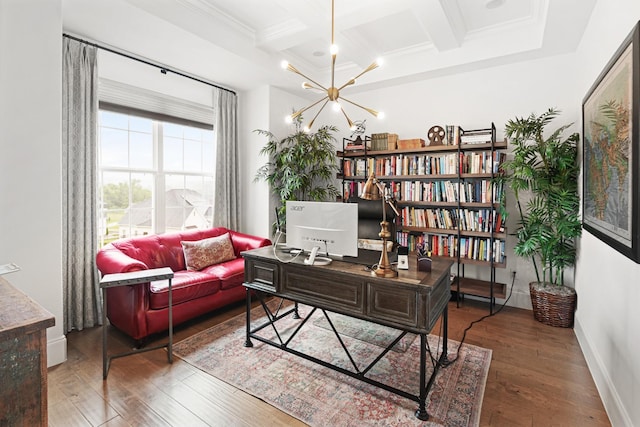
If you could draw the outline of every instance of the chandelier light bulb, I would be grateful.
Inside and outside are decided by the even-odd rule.
[[[339,51],[338,45],[334,44],[333,43],[330,47],[330,54],[333,55],[337,55],[337,54]]]
[[[340,112],[341,110],[342,109],[340,104],[336,101],[334,101],[332,107],[334,112]]]
[[[285,123],[289,124],[293,123],[293,119],[291,115],[287,115],[286,117],[285,115]]]
[[[385,113],[381,111],[380,113],[379,111],[376,117],[381,120],[385,118]]]
[[[280,63],[282,69],[287,69],[289,65],[288,61],[284,60]]]
[[[375,61],[378,66],[382,66],[384,63],[384,59],[381,57],[380,57],[375,60],[377,61]]]
[[[308,126],[304,126],[303,130],[305,134],[306,133],[310,133],[310,127]]]

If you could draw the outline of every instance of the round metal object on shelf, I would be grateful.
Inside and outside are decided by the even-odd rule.
[[[435,125],[430,128],[427,134],[427,137],[429,141],[429,145],[442,145],[446,134],[445,130],[441,126]]]

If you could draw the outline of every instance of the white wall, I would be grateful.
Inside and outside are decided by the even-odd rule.
[[[259,156],[259,152],[264,144],[264,138],[252,131],[256,129],[269,129],[269,86],[262,86],[254,90],[239,93],[239,138],[240,176],[241,186],[240,190],[241,198],[241,231],[253,235],[271,237],[269,215],[269,188],[265,182],[254,182],[256,171],[266,162],[266,158]]]
[[[620,426],[636,426],[640,425],[640,347],[640,310],[636,307],[640,297],[640,266],[617,252],[585,231],[580,242],[579,258],[576,269],[576,288],[578,292],[578,309],[575,330],[601,396],[613,425]],[[640,18],[640,3],[636,0],[609,0],[598,2],[576,56],[576,62],[580,64],[580,72],[573,77],[578,81],[580,97],[574,101],[577,109],[581,108],[581,101],[622,42]]]
[[[262,86],[254,90],[240,94],[240,114],[239,136],[241,147],[242,214],[241,227],[247,233],[273,238],[272,225],[275,221],[275,209],[278,198],[273,198],[266,183],[261,181],[254,183],[254,178],[259,167],[267,163],[269,159],[265,156],[260,156],[259,152],[267,143],[266,137],[257,134],[253,130],[260,129],[272,132],[277,139],[282,139],[295,129],[285,123],[284,117],[292,113],[292,109],[298,109],[308,104],[307,100],[272,86]]]
[[[61,184],[61,137],[62,25],[61,0],[1,0],[0,5],[0,238],[0,264],[15,262],[22,270],[5,277],[13,284],[40,304],[55,316],[55,326],[47,330],[49,366],[61,363],[66,359],[66,341],[63,331]]]

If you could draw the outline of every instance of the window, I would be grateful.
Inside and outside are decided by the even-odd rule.
[[[197,228],[206,228],[212,226],[215,161],[215,144],[213,130],[167,122],[101,109],[99,116],[99,206],[100,246],[119,238]]]

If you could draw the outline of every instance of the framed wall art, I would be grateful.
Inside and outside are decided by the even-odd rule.
[[[584,98],[582,107],[583,139],[583,228],[635,262],[640,263],[638,210],[640,199],[639,127],[640,53],[640,21],[621,45]]]

